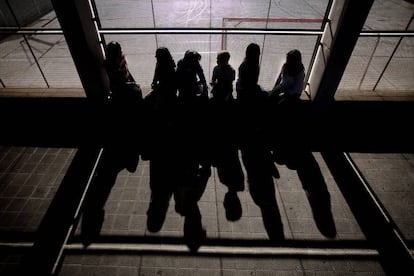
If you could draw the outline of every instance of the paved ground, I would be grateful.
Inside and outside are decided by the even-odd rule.
[[[262,246],[260,242],[268,239],[260,210],[253,202],[248,190],[239,193],[243,208],[243,214],[240,220],[233,222],[227,221],[224,214],[223,199],[226,190],[218,179],[215,169],[199,204],[202,215],[202,221],[209,239],[219,241],[216,245],[208,243],[201,247],[196,255],[191,255],[182,240],[184,219],[175,212],[173,199],[164,224],[160,233],[152,234],[146,228],[146,213],[149,202],[149,182],[148,161],[141,161],[135,173],[121,171],[105,205],[105,217],[101,233],[103,237],[100,243],[93,244],[84,252],[75,233],[74,242],[68,242],[60,275],[92,275],[104,273],[108,275],[200,275],[208,274],[221,275],[300,275],[304,274],[321,275],[332,274],[385,275],[375,256],[376,250],[366,248],[366,239],[319,153],[315,151],[314,156],[323,175],[331,197],[331,208],[336,230],[335,238],[325,237],[317,228],[310,204],[296,171],[279,165],[280,179],[275,179],[276,196],[283,223],[286,241],[281,242],[281,246]],[[27,235],[36,231],[76,150],[68,148],[1,147],[2,178],[1,193],[1,229],[3,233]],[[353,157],[363,173],[374,186],[374,190],[408,240],[413,240],[413,214],[406,215],[413,204],[413,154],[370,154],[354,153]],[[2,257],[3,272],[14,271],[10,263],[19,261],[18,255],[7,254]],[[331,249],[328,245],[327,241],[333,241]],[[232,245],[225,245],[230,240],[234,240]],[[354,244],[359,244],[360,248],[353,248]],[[302,245],[294,246],[295,241]]]

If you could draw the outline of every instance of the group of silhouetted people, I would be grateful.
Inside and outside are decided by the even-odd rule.
[[[279,151],[282,156],[284,146],[280,147],[280,141],[297,142],[300,137],[291,123],[299,119],[299,106],[305,74],[300,51],[295,49],[287,53],[286,60],[271,91],[266,91],[258,84],[260,69],[260,46],[252,42],[247,46],[244,60],[238,68],[238,77],[236,81],[236,71],[229,63],[230,53],[224,50],[217,53],[217,64],[213,69],[211,81],[207,82],[200,62],[201,54],[194,50],[187,50],[182,58],[176,64],[168,48],[162,46],[155,51],[156,63],[150,94],[144,95],[130,72],[120,44],[114,41],[107,44],[105,66],[109,78],[111,94],[109,119],[110,125],[109,135],[104,141],[105,152],[101,167],[95,178],[101,183],[91,192],[85,206],[83,225],[85,233],[95,233],[99,230],[90,230],[88,219],[98,220],[98,229],[102,223],[104,214],[103,207],[119,171],[125,168],[132,173],[136,170],[139,158],[149,161],[151,197],[147,212],[147,229],[151,232],[158,232],[162,228],[171,199],[174,198],[176,212],[184,217],[184,239],[191,250],[196,250],[206,236],[198,203],[205,189],[213,166],[217,169],[219,181],[228,188],[223,201],[227,219],[232,222],[241,218],[242,208],[237,193],[245,190],[245,179],[242,164],[246,170],[247,181],[252,198],[262,211],[264,225],[271,240],[283,239],[283,226],[277,206],[273,178],[279,178],[279,173],[275,164],[289,162],[276,157]],[[290,134],[279,137],[273,126],[282,126],[284,120]],[[236,98],[233,89],[235,80]],[[212,90],[209,98],[209,83]],[[104,193],[98,196],[100,188]],[[137,134],[135,128],[141,129]]]

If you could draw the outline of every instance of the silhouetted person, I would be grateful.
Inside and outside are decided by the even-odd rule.
[[[178,61],[176,74],[177,78],[178,96],[179,127],[189,135],[193,137],[192,142],[192,146],[194,146],[194,150],[198,151],[200,165],[207,170],[209,167],[206,157],[205,149],[206,145],[205,142],[208,96],[208,88],[204,73],[200,63],[201,56],[196,50],[187,50],[182,59]]]
[[[140,86],[136,82],[129,70],[125,56],[122,51],[121,45],[117,42],[113,41],[106,46],[106,58],[104,64],[109,79],[111,94],[111,109],[109,113],[108,123],[109,129],[107,136],[111,148],[115,149],[122,159],[124,159],[128,171],[135,172],[139,158],[139,147],[140,143],[139,139],[140,135],[135,130],[140,127],[139,123],[142,112],[142,92]]]
[[[162,228],[169,205],[170,200],[176,189],[177,181],[177,170],[179,169],[176,158],[180,154],[176,149],[176,145],[174,123],[174,114],[176,106],[177,92],[175,77],[175,72],[176,64],[167,47],[161,47],[156,50],[156,65],[152,85],[152,90],[150,94],[145,97],[147,129],[145,146],[147,147],[145,151],[150,162],[150,182],[151,198],[147,213],[147,229],[151,232],[158,232]]]
[[[258,82],[260,70],[260,66],[259,62],[260,56],[260,48],[258,44],[254,43],[250,43],[247,47],[245,53],[245,57],[240,65],[238,69],[238,78],[236,84],[237,100],[240,110],[240,114],[243,124],[249,124],[254,125],[258,129],[263,127],[265,117],[264,108],[267,98],[267,92],[262,89]]]
[[[282,67],[274,86],[270,93],[271,95],[275,94],[282,98],[284,102],[285,101],[290,101],[294,102],[299,100],[303,90],[304,80],[305,75],[304,66],[302,60],[301,52],[297,49],[293,49],[286,54],[286,60]]]
[[[151,85],[152,90],[153,104],[154,111],[156,112],[156,116],[161,116],[164,122],[169,122],[174,121],[172,117],[176,107],[175,107],[177,99],[176,65],[174,60],[168,48],[164,47],[159,47],[156,51],[155,58],[156,56],[156,65],[153,78]]]
[[[105,68],[109,78],[111,94],[110,103],[110,109],[108,113],[107,123],[103,140],[103,150],[101,159],[98,165],[96,173],[86,196],[82,214],[81,229],[82,242],[86,246],[99,236],[104,219],[105,213],[104,207],[119,172],[126,168],[129,172],[135,172],[139,159],[139,140],[135,128],[139,127],[139,117],[142,111],[142,92],[139,85],[135,81],[128,69],[126,59],[118,42],[112,41],[107,45],[106,50]]]
[[[277,103],[276,111],[278,112],[279,118],[283,118],[288,120],[281,120],[287,123],[283,126],[288,128],[289,131],[294,131],[298,129],[297,126],[301,117],[300,103],[302,99],[300,99],[304,86],[305,70],[302,61],[301,51],[294,49],[286,53],[286,59],[280,71],[273,88],[269,93],[273,102]]]
[[[300,180],[308,198],[316,224],[321,233],[327,237],[335,237],[336,230],[331,211],[331,207],[330,196],[324,179],[317,162],[309,148],[306,142],[306,134],[305,124],[301,124],[302,117],[305,113],[300,98],[303,91],[305,73],[300,50],[294,49],[287,53],[285,62],[282,67],[272,91],[270,91],[270,97],[278,118],[284,118],[277,123],[278,129],[274,131],[275,149],[274,155],[274,160],[280,164],[286,165],[289,169],[296,170]]]
[[[238,78],[236,84],[238,116],[237,122],[239,129],[239,136],[241,139],[240,143],[244,143],[243,140],[251,136],[261,135],[264,139],[268,139],[265,133],[269,118],[267,110],[268,106],[268,93],[262,89],[258,82],[260,70],[259,57],[260,59],[260,48],[258,44],[254,43],[250,43],[247,47],[245,53],[245,57],[240,65],[238,69]]]
[[[260,68],[259,60],[260,58],[260,46],[255,43],[250,43],[246,48],[244,60],[243,60],[238,69],[238,78],[236,83],[237,99],[241,102],[246,103],[244,102],[252,101],[256,102],[259,97],[261,97],[261,89],[258,83]]]
[[[128,68],[127,62],[121,46],[118,42],[112,41],[106,46],[106,57],[104,63],[107,74],[109,78],[112,102],[120,108],[130,105],[134,107],[142,102],[142,92],[140,87],[135,80]],[[124,112],[132,112],[137,110],[129,109]]]
[[[197,51],[193,50],[187,50],[185,53],[183,58],[178,61],[177,66],[178,90],[180,100],[190,101],[194,101],[197,96],[201,94],[201,96],[208,97],[208,88],[204,72],[200,64],[201,56]]]
[[[295,151],[304,151],[300,148],[304,143],[303,133],[305,125],[301,123],[303,113],[301,109],[301,95],[303,91],[305,73],[300,50],[294,49],[286,53],[286,60],[281,69],[275,83],[273,89],[269,92],[271,101],[272,115],[273,118],[278,118],[277,122],[272,122],[270,126],[273,133],[273,140],[275,144],[275,157],[278,162],[282,163],[291,156],[295,154]],[[291,159],[293,163],[295,158]]]
[[[176,211],[185,217],[184,230],[184,237],[187,244],[192,251],[197,250],[206,235],[201,222],[201,214],[198,207],[198,202],[204,191],[207,181],[211,174],[210,161],[206,134],[207,132],[206,125],[208,97],[208,89],[206,80],[200,62],[201,56],[197,51],[191,50],[187,50],[183,58],[177,62],[177,68],[176,72],[178,93],[178,99],[177,142],[176,147],[179,152],[176,161],[179,167],[178,172],[178,181],[177,190],[174,196],[176,203]]]
[[[224,50],[217,53],[217,65],[213,69],[211,84],[213,88],[211,92],[214,102],[230,102],[233,98],[232,91],[233,93],[233,82],[235,79],[235,70],[229,63],[230,53]]]
[[[157,151],[157,145],[159,141],[159,136],[163,130],[170,129],[172,128],[176,118],[177,90],[176,75],[175,77],[176,64],[168,48],[164,47],[159,47],[156,51],[155,55],[156,59],[156,64],[153,79],[151,85],[152,91],[144,97],[145,114],[146,112],[145,127],[146,133],[145,137],[144,159],[148,159],[152,151]]]
[[[284,238],[282,221],[277,204],[276,199],[273,177],[279,177],[279,173],[273,161],[270,149],[265,136],[265,109],[268,98],[267,92],[264,92],[258,84],[260,48],[257,44],[252,43],[247,46],[245,58],[239,68],[239,74],[236,86],[237,94],[237,100],[240,108],[239,113],[240,141],[240,147],[243,164],[246,170],[249,190],[253,200],[260,209],[262,214],[264,225],[268,235],[271,240],[279,240]]]
[[[233,82],[235,79],[235,69],[229,64],[230,54],[228,51],[219,51],[217,54],[217,64],[213,69],[211,84],[212,86],[212,97],[210,101],[210,108],[209,112],[212,123],[213,136],[209,137],[209,144],[212,145],[212,164],[216,167],[219,179],[228,189],[225,195],[223,204],[226,212],[226,218],[231,221],[236,221],[242,216],[242,208],[237,192],[244,190],[244,175],[239,158],[236,131],[234,124],[235,117],[236,119],[234,98],[232,94],[233,90]]]
[[[210,174],[210,159],[208,150],[207,131],[207,122],[208,88],[204,73],[200,63],[201,56],[196,50],[187,50],[183,58],[178,61],[176,74],[177,78],[178,96],[178,126],[180,133],[187,135],[182,135],[182,140],[187,142],[186,147],[187,151],[191,152],[191,156],[195,157],[203,173]]]

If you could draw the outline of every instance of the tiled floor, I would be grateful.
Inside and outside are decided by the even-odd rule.
[[[214,169],[199,204],[208,239],[196,254],[191,254],[182,239],[184,219],[175,212],[172,198],[165,222],[160,232],[154,234],[146,230],[146,213],[150,198],[148,161],[141,160],[135,173],[123,170],[119,173],[105,206],[105,218],[101,233],[101,240],[84,249],[78,240],[79,228],[74,232],[74,236],[66,243],[59,275],[335,275],[386,275],[377,259],[377,252],[366,245],[366,239],[320,154],[314,151],[314,156],[319,166],[331,197],[331,207],[337,233],[334,238],[326,238],[317,228],[308,199],[296,171],[288,168],[284,165],[278,165],[281,178],[275,179],[276,197],[284,228],[285,240],[278,245],[262,243],[268,239],[260,210],[252,200],[248,188],[239,194],[244,212],[241,219],[235,222],[227,221],[224,214],[223,200],[226,189],[220,182]],[[1,177],[0,189],[2,246],[1,268],[2,275],[12,275],[18,269],[21,251],[10,250],[10,244],[23,248],[33,242],[33,236],[55,193],[76,151],[70,148],[8,147],[2,146],[0,159]],[[413,155],[396,154],[388,155],[355,154],[355,158],[365,176],[380,186],[374,188],[394,219],[406,235],[407,239],[412,240],[412,214],[405,216],[413,204]],[[396,174],[402,182],[389,191],[389,186],[395,183]],[[394,202],[400,194],[404,194],[403,200]],[[361,248],[352,248],[357,243]]]
[[[1,146],[0,151],[0,214],[0,231],[25,232],[31,233],[36,231],[56,192],[64,176],[74,154],[77,149],[64,148],[14,147]]]

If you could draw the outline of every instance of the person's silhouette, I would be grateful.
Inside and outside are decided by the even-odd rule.
[[[180,133],[186,133],[187,137],[180,136],[185,140],[188,139],[188,148],[192,148],[196,153],[195,157],[200,167],[200,170],[204,170],[206,174],[211,174],[211,164],[208,140],[207,138],[208,92],[208,88],[204,72],[200,63],[201,56],[196,50],[186,50],[184,57],[177,62],[177,70],[176,70],[178,94],[178,109],[179,117],[177,126]]]
[[[266,133],[266,113],[264,112],[268,98],[267,92],[263,91],[258,82],[260,68],[259,64],[260,48],[258,44],[252,43],[246,47],[246,55],[243,61],[239,67],[239,73],[236,85],[239,118],[238,131],[242,161],[247,173],[247,179],[251,196],[256,205],[258,205],[262,213],[263,222],[268,235],[271,240],[279,240],[284,238],[283,226],[276,200],[273,177],[279,178],[279,173],[273,161],[271,154],[270,147],[267,142]]]
[[[307,118],[302,101],[300,98],[303,91],[305,72],[302,62],[301,52],[297,49],[293,49],[286,54],[286,60],[282,67],[274,86],[270,93],[271,104],[275,111],[275,117],[284,118],[276,124],[278,129],[273,129],[273,157],[276,162],[287,166],[288,168],[296,171],[308,198],[316,224],[321,233],[327,237],[332,238],[336,236],[336,229],[332,215],[330,197],[325,181],[317,162],[303,137],[306,137],[307,124],[302,123],[302,118]],[[281,131],[284,135],[277,135]]]
[[[217,53],[217,65],[213,69],[212,75],[212,79],[210,83],[213,87],[211,92],[212,96],[213,102],[218,103],[217,104],[230,102],[233,98],[232,91],[233,93],[233,82],[235,79],[235,71],[233,67],[229,63],[230,55],[231,54],[227,51],[222,50]]]
[[[211,174],[210,161],[208,146],[206,127],[208,96],[208,88],[204,72],[200,63],[201,56],[196,50],[187,50],[182,59],[177,62],[177,68],[179,119],[178,125],[180,156],[179,160],[180,166],[180,183],[178,187],[179,191],[175,198],[177,203],[178,211],[185,217],[184,230],[184,238],[186,243],[192,251],[196,251],[207,235],[202,225],[201,216],[198,206],[198,201],[204,191],[207,181]]]
[[[273,89],[269,92],[270,98],[271,117],[281,119],[276,122],[272,122],[278,129],[277,129],[273,129],[273,140],[280,139],[290,143],[284,143],[284,146],[291,145],[294,147],[301,144],[302,137],[300,134],[304,125],[300,124],[303,117],[301,101],[301,96],[303,91],[305,72],[302,60],[301,52],[297,49],[293,49],[286,54],[286,60],[282,67],[274,85]],[[281,135],[278,135],[278,130],[279,129],[285,134]]]
[[[104,62],[105,67],[109,80],[111,94],[109,115],[107,127],[109,127],[109,131],[105,133],[112,144],[111,148],[116,146],[118,151],[123,154],[127,169],[131,172],[135,172],[139,158],[140,136],[136,130],[139,125],[140,116],[143,108],[142,103],[142,91],[129,70],[125,56],[119,43],[115,41],[111,41],[106,48],[106,58]]]
[[[139,136],[131,126],[139,127],[138,120],[142,111],[142,93],[141,89],[128,69],[127,63],[120,44],[115,41],[111,41],[107,46],[105,50],[106,57],[104,63],[110,84],[111,96],[109,99],[109,109],[105,109],[103,120],[105,122],[102,140],[103,148],[102,156],[97,168],[96,174],[87,193],[83,207],[81,226],[81,236],[83,244],[88,245],[99,236],[105,215],[104,207],[119,172],[126,168],[130,173],[135,172],[138,165],[140,154],[140,143]]]
[[[223,203],[225,210],[226,218],[230,221],[235,221],[241,218],[242,212],[242,207],[237,192],[244,191],[244,175],[239,158],[238,147],[236,140],[236,128],[234,127],[235,111],[235,101],[232,94],[233,90],[233,82],[235,79],[235,71],[229,63],[230,55],[229,51],[219,51],[217,54],[217,64],[213,69],[211,84],[212,86],[212,96],[209,107],[209,112],[212,123],[212,130],[214,134],[209,140],[212,151],[212,163],[216,168],[220,182],[226,186],[228,190],[224,197]]]
[[[173,115],[175,111],[177,89],[176,87],[175,72],[176,64],[167,47],[161,47],[156,50],[156,65],[152,85],[152,91],[145,97],[144,102],[146,107],[145,111],[148,118],[146,126],[147,126],[145,149],[146,157],[149,161],[150,165],[150,183],[151,197],[149,206],[147,212],[147,229],[151,232],[156,232],[160,231],[165,220],[166,213],[168,209],[170,200],[176,189],[177,175],[176,156],[180,153],[175,150],[175,132],[174,125],[175,121]]]

